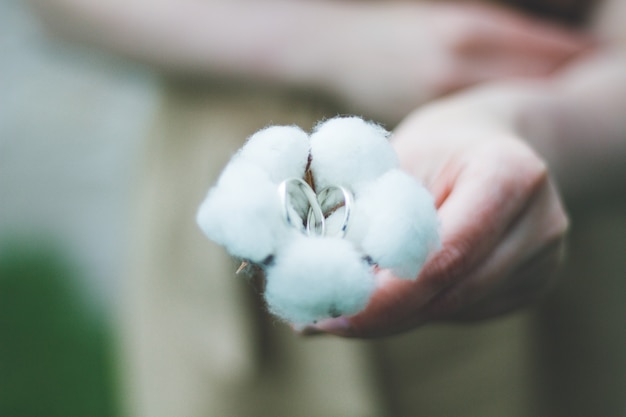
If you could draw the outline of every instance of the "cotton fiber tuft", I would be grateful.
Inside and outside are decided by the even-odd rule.
[[[311,170],[315,179],[315,185],[320,189],[330,185],[339,185],[351,187],[361,182],[372,180],[388,170],[399,166],[398,158],[388,141],[389,133],[380,126],[371,122],[367,122],[357,117],[345,117],[332,119],[318,125],[311,136],[311,152],[313,157],[311,163]]]
[[[268,268],[265,296],[270,311],[292,323],[303,324],[334,316],[355,314],[365,307],[375,286],[375,280],[369,265],[348,241],[334,237],[307,237],[300,235],[277,256],[273,265]]]
[[[266,171],[272,181],[277,183],[288,177],[303,177],[308,161],[310,144],[307,133],[295,126],[271,126],[256,133],[249,138],[240,151],[238,157]]]
[[[197,212],[197,222],[203,231],[210,239],[223,246],[233,255],[255,262],[260,262],[275,252],[280,244],[292,231],[284,222],[280,213],[280,201],[275,191],[276,186],[269,178],[267,173],[255,166],[235,160],[223,173],[216,187],[211,189]]]
[[[355,204],[358,208],[358,216],[355,220],[355,228],[361,228],[359,239],[361,249],[370,256],[379,267],[391,269],[398,278],[415,279],[427,258],[428,254],[439,246],[438,225],[433,197],[427,190],[419,185],[413,177],[395,168],[363,187]]]

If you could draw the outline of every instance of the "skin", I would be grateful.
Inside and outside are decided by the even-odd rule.
[[[381,284],[365,311],[353,317],[333,319],[303,330],[304,334],[324,332],[349,337],[379,337],[410,330],[430,321],[483,319],[527,305],[553,285],[554,273],[562,258],[568,221],[558,189],[569,199],[593,197],[600,201],[626,188],[626,156],[626,62],[624,1],[608,0],[591,26],[583,31],[564,28],[488,4],[324,1],[152,1],[33,0],[44,19],[60,34],[89,42],[154,66],[164,72],[232,80],[296,90],[316,90],[341,103],[349,111],[392,124],[401,121],[392,138],[404,169],[423,182],[435,194],[442,231],[442,249],[435,253],[414,282],[400,281],[381,270]]]

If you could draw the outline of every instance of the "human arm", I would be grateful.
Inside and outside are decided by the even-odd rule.
[[[427,322],[445,320],[466,321],[496,316],[532,302],[553,284],[555,270],[560,263],[568,222],[556,185],[562,188],[567,199],[591,199],[596,202],[608,199],[626,189],[626,64],[623,39],[618,33],[601,49],[571,65],[549,80],[527,82],[507,81],[480,86],[417,110],[402,123],[394,134],[394,143],[404,168],[425,183],[436,197],[441,224],[442,248],[435,253],[414,282],[398,280],[388,277],[374,295],[367,309],[354,317],[321,322],[316,329],[350,337],[377,337],[409,330]]]
[[[63,35],[91,43],[154,66],[162,71],[187,76],[229,80],[247,85],[268,85],[290,89],[316,91],[342,103],[346,112],[362,113],[377,120],[394,123],[418,105],[452,91],[487,80],[515,76],[537,77],[546,75],[588,46],[587,39],[564,29],[534,21],[510,11],[492,6],[395,2],[307,1],[269,0],[265,1],[117,0],[102,2],[87,0],[31,0],[52,28]]]

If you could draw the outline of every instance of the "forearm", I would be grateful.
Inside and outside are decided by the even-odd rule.
[[[54,31],[66,37],[93,44],[169,72],[261,82],[278,83],[299,86],[308,86],[320,82],[324,70],[318,67],[326,63],[319,48],[333,42],[322,42],[319,38],[335,36],[332,28],[338,28],[347,11],[343,2],[325,2],[272,0],[268,1],[161,1],[137,0],[128,2],[117,0],[106,2],[83,0],[33,0],[44,19]]]

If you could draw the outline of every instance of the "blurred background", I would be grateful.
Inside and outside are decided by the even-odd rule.
[[[129,228],[134,185],[139,172],[141,150],[159,103],[159,79],[147,69],[109,55],[50,37],[24,2],[19,0],[0,0],[0,417],[120,417],[116,369],[114,324],[129,248]],[[604,283],[590,288],[580,278],[542,312],[541,321],[529,339],[542,341],[530,354],[542,369],[542,393],[575,410],[578,404],[572,393],[588,394],[594,386],[603,393],[592,398],[610,398],[613,404],[585,402],[601,415],[602,406],[622,408],[623,360],[618,363],[612,358],[623,358],[624,333],[617,332],[623,316],[623,270],[612,267],[623,257],[623,245],[604,242],[623,242],[623,210],[600,214],[601,223],[578,223],[579,252],[572,252],[570,270],[584,276],[599,276],[611,268]],[[581,303],[579,293],[601,301],[597,306]],[[185,122],[185,112],[195,113],[195,104],[183,109],[176,122]]]
[[[155,80],[147,70],[85,48],[68,44],[50,37],[21,0],[0,0],[0,417],[48,416],[119,416],[115,389],[114,344],[111,329],[114,307],[119,294],[120,277],[125,267],[129,207],[139,150],[157,100]]]

